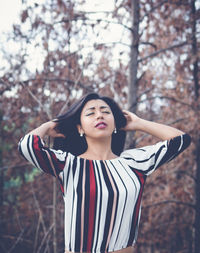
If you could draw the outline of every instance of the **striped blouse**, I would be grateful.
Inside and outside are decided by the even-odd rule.
[[[174,158],[186,148],[190,145],[190,135],[184,134],[167,141],[161,141],[154,145],[124,151],[119,157],[109,160],[89,160],[75,156],[73,154],[52,149],[45,146],[41,138],[35,135],[27,135],[20,140],[19,147],[20,153],[31,163],[45,172],[57,177],[59,181],[63,195],[65,207],[65,249],[74,252],[103,252],[116,251],[133,245],[136,241],[140,216],[141,202],[142,194],[146,178],[150,174],[158,167]]]

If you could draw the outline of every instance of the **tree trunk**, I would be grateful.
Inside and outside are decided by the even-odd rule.
[[[194,253],[199,253],[200,251],[200,154],[200,137],[197,141],[196,146],[196,161],[197,165],[196,172],[196,183],[195,192],[196,198],[195,215],[195,222],[194,226],[195,230],[195,240]]]
[[[57,233],[56,218],[56,211],[57,195],[57,181],[55,177],[53,179],[53,225],[54,223],[53,232],[53,252],[56,253],[57,253]]]
[[[200,251],[200,133],[197,133],[196,150],[196,178],[195,193],[196,197],[195,216],[195,222],[194,227],[195,231],[194,246],[194,251],[195,253],[199,253]],[[197,15],[197,14],[195,6],[195,0],[192,0],[191,3],[192,31],[192,49],[193,67],[193,78],[195,95],[195,99],[198,104],[199,94],[199,89],[198,70],[198,60],[199,62],[198,53],[197,42],[196,33],[196,29],[197,21],[196,23]],[[198,105],[197,108],[197,115],[199,114],[198,109]]]
[[[53,205],[52,215],[53,231],[53,253],[57,253],[57,230],[56,213],[57,197],[57,178],[55,177],[53,177],[53,182],[52,180],[53,188],[53,201],[52,199],[53,204],[52,207]],[[52,145],[50,136],[48,139],[48,146],[50,147]]]
[[[198,64],[199,60],[198,53],[197,42],[196,33],[196,29],[197,21],[196,23],[197,18],[197,14],[195,4],[196,1],[194,0],[191,1],[191,6],[192,26],[192,48],[193,66],[193,79],[194,83],[195,97],[197,100],[199,97],[199,88],[198,71]]]
[[[2,209],[3,205],[4,188],[4,176],[3,159],[3,151],[2,151],[4,143],[3,133],[3,129],[2,124],[1,126],[3,116],[0,110],[0,127],[2,127],[0,131],[0,146],[1,144],[0,149],[0,219],[2,222],[0,226],[0,239],[2,238],[3,232],[4,223],[3,222],[3,211],[2,213],[3,207]],[[1,136],[2,134],[2,138]]]
[[[4,176],[3,167],[1,167],[1,160],[0,162],[0,220],[2,221],[0,227],[0,240],[2,240],[3,231],[4,225],[3,220],[4,216],[3,218],[3,211],[2,213],[3,207],[2,209],[3,205],[3,201],[4,185]],[[1,152],[0,154],[1,156]]]
[[[138,53],[139,35],[139,31],[140,5],[140,1],[138,0],[131,0],[132,21],[132,26],[131,33],[132,37],[130,61],[130,66],[129,71],[130,69],[130,75],[128,91],[128,107],[130,111],[135,112],[136,112],[137,104],[137,96],[138,86],[137,81],[138,61]],[[135,146],[134,143],[134,134],[135,133],[131,132],[127,134],[126,147],[127,148],[132,148]]]

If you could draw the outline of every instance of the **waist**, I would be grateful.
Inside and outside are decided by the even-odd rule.
[[[133,253],[133,246],[131,246],[129,247],[118,250],[114,251],[109,251],[109,253]],[[79,252],[73,252],[66,250],[65,249],[65,253],[81,253]],[[83,253],[90,253],[88,252],[80,252]]]

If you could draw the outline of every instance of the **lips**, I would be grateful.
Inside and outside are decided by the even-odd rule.
[[[100,122],[96,124],[95,127],[101,129],[105,128],[106,126],[107,128],[107,124],[104,122]]]

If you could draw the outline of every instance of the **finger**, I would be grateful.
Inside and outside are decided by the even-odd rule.
[[[120,130],[125,131],[127,131],[127,128],[126,127],[122,127],[121,129],[120,127]]]
[[[131,113],[129,111],[125,110],[123,110],[123,114],[126,116],[127,116]]]
[[[57,134],[56,137],[60,138],[58,137],[63,138],[67,137],[63,134]]]

